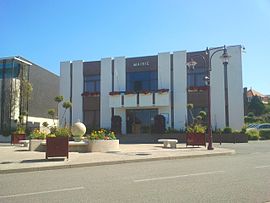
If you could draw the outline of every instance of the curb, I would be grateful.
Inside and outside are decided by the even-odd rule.
[[[88,163],[70,164],[62,165],[50,166],[38,167],[20,168],[12,169],[0,170],[0,174],[20,173],[29,172],[44,171],[49,170],[66,169],[73,168],[90,167],[99,166],[112,165],[129,163],[144,162],[154,161],[167,160],[183,159],[188,158],[209,157],[225,155],[231,155],[235,154],[235,150],[228,150],[230,151],[217,153],[207,154],[188,155],[178,156],[161,157],[145,158],[138,159],[124,160],[115,161],[99,162]]]

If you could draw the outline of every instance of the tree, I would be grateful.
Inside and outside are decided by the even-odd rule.
[[[54,127],[55,125],[55,109],[49,109],[48,111],[48,115],[51,116],[52,120],[53,118]]]
[[[191,124],[195,123],[194,122],[194,117],[192,112],[193,106],[193,104],[189,103],[191,104],[187,104],[188,114],[188,125]]]
[[[63,96],[59,95],[58,97],[57,95],[54,99],[55,102],[57,102],[57,106],[56,111],[57,112],[56,115],[58,115],[58,111],[59,105],[63,100],[64,99]]]
[[[265,106],[264,105],[259,98],[260,97],[255,96],[253,97],[252,97],[251,101],[248,106],[248,112],[252,112],[257,116],[259,116],[263,114],[265,110]]]
[[[69,101],[65,101],[62,106],[65,110],[62,116],[61,121],[62,121],[66,113],[67,109],[68,109],[72,107],[72,103]],[[65,118],[65,127],[66,125],[66,116]]]

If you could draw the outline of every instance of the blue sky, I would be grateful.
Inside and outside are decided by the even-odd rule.
[[[0,20],[1,24],[0,41],[0,57],[19,55],[59,75],[60,61],[81,59],[86,61],[99,60],[104,57],[126,56],[130,57],[135,56],[153,55],[159,52],[182,50],[192,51],[203,50],[207,47],[227,45],[245,45],[246,52],[243,56],[243,86],[251,87],[265,94],[270,94],[270,66],[268,60],[270,56],[270,0],[228,0],[224,1],[212,0],[111,0],[48,0],[44,1],[30,0],[0,0]]]

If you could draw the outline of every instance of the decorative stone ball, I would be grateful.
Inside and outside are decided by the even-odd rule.
[[[86,132],[86,128],[84,124],[78,121],[79,122],[77,122],[72,126],[71,131],[72,135],[75,136],[83,136]]]

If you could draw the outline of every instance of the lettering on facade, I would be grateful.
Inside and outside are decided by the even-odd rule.
[[[149,61],[146,61],[142,62],[137,62],[133,63],[133,67],[141,67],[150,66],[149,63]]]

